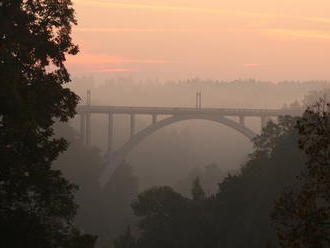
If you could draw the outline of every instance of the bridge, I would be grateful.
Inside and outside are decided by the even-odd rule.
[[[82,141],[89,146],[91,142],[91,120],[90,116],[93,114],[103,114],[108,116],[107,135],[107,149],[106,156],[107,164],[100,178],[101,185],[105,185],[108,181],[114,171],[126,157],[131,150],[147,137],[161,128],[174,123],[186,120],[209,120],[232,128],[251,140],[256,136],[256,133],[247,127],[245,123],[246,118],[251,117],[256,117],[260,118],[261,127],[264,127],[271,118],[288,115],[293,116],[298,116],[302,114],[302,109],[258,109],[240,108],[201,108],[200,96],[197,96],[196,107],[192,108],[186,107],[139,107],[117,106],[97,106],[88,104],[78,106],[77,111],[80,116],[80,132]],[[130,138],[124,145],[115,151],[113,150],[114,120],[115,115],[130,115]],[[150,115],[150,125],[143,129],[137,132],[135,127],[136,119],[140,115]],[[235,117],[235,120],[227,117]],[[161,120],[161,116],[166,117]]]

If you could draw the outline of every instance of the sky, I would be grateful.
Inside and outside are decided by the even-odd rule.
[[[330,78],[330,0],[226,0],[116,0],[73,0],[74,6],[79,24],[73,30],[74,41],[80,45],[80,55],[68,58],[67,64],[72,76],[93,76],[97,78],[112,77],[129,77],[140,79],[157,78],[161,80],[179,80],[196,77],[223,80],[250,79],[277,81],[288,80],[326,80]]]

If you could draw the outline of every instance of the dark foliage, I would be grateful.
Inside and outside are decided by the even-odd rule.
[[[226,247],[231,248],[260,247],[277,243],[277,238],[271,227],[269,215],[274,201],[280,194],[286,186],[291,185],[304,166],[304,157],[298,146],[298,133],[295,127],[297,119],[290,117],[280,117],[278,124],[270,122],[260,135],[255,140],[255,151],[250,155],[250,159],[242,168],[239,174],[227,176],[221,184],[216,195],[206,196],[197,179],[192,186],[192,199],[186,198],[175,192],[171,188],[165,187],[153,188],[140,194],[137,201],[133,203],[133,208],[136,215],[141,218],[139,226],[140,232],[134,247],[190,247]]]
[[[203,168],[195,168],[190,170],[184,178],[180,180],[175,184],[174,189],[185,196],[190,197],[191,193],[191,186],[196,179],[197,177],[199,181],[201,186],[205,192],[206,196],[207,195],[215,194],[218,190],[218,184],[223,181],[226,175],[226,173],[222,170],[221,166],[218,166],[217,164],[211,163],[213,164],[209,164]]]
[[[118,237],[114,242],[114,248],[132,248],[136,247],[136,239],[132,236],[131,231],[129,226],[125,234]]]
[[[280,241],[281,247],[286,248],[294,247],[299,248],[319,247],[317,248],[329,247],[330,243],[330,163],[329,165],[330,157],[330,107],[323,99],[307,110],[299,121],[297,127],[299,131],[299,142],[301,149],[305,152],[307,159],[306,168],[301,174],[296,183],[296,187],[286,190],[276,202],[272,217]]]
[[[77,206],[73,201],[73,192],[78,188],[69,182],[62,176],[60,171],[52,169],[52,163],[60,153],[67,149],[68,145],[64,139],[54,139],[53,125],[56,120],[65,121],[74,116],[78,97],[63,85],[71,80],[64,64],[66,54],[76,54],[79,48],[72,43],[70,35],[72,25],[76,23],[71,1],[67,0],[60,1],[52,0],[0,0],[0,159],[1,163],[0,180],[0,230],[1,234],[0,247],[92,247],[96,237],[82,234],[71,225]]]
[[[237,175],[230,175],[220,186],[220,190],[216,197],[217,206],[216,215],[217,230],[221,247],[263,247],[269,243],[276,244],[277,240],[271,226],[269,215],[273,206],[273,202],[280,194],[284,188],[292,184],[296,177],[302,169],[304,164],[304,158],[303,154],[298,147],[298,138],[295,126],[297,119],[290,117],[281,117],[277,124],[270,122],[263,130],[262,134],[255,139],[255,151],[250,155],[250,159],[242,168],[241,172]]]
[[[132,200],[136,197],[138,190],[138,181],[137,177],[133,175],[133,169],[128,163],[124,162],[116,169],[111,179],[105,187],[101,188],[99,183],[99,179],[105,162],[101,152],[96,148],[83,145],[78,134],[73,128],[66,124],[56,125],[55,131],[57,136],[65,138],[70,144],[69,149],[59,156],[54,166],[61,170],[66,177],[79,186],[80,190],[76,192],[75,197],[79,207],[75,221],[84,231],[98,235],[98,244],[109,244],[117,236],[125,231],[128,225],[133,225],[136,219],[130,206]]]

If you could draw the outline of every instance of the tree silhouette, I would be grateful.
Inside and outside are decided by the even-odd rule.
[[[114,248],[132,248],[136,247],[136,239],[132,236],[131,232],[130,227],[127,227],[126,233],[125,234],[118,237],[114,242]]]
[[[68,145],[64,139],[57,139],[53,137],[53,125],[56,120],[64,122],[74,115],[78,97],[63,85],[71,80],[64,64],[67,54],[76,55],[79,47],[72,43],[70,35],[72,25],[76,23],[71,1],[67,0],[60,1],[52,0],[0,0],[0,121],[0,159],[1,163],[0,178],[0,230],[1,234],[0,247],[92,247],[96,237],[81,234],[72,224],[77,207],[73,200],[73,192],[78,188],[63,178],[60,171],[52,169],[52,163],[60,153],[67,149]]]
[[[295,178],[304,167],[305,158],[298,146],[298,132],[295,127],[298,119],[291,117],[281,117],[278,123],[269,122],[267,126],[255,140],[255,151],[251,154],[248,162],[244,165],[239,173],[227,176],[220,185],[216,195],[206,195],[197,178],[191,187],[192,199],[184,197],[168,187],[155,187],[141,193],[133,204],[133,210],[140,219],[135,247],[197,247],[233,247],[237,248],[254,247],[266,247],[277,243],[276,235],[271,228],[269,214],[273,207],[273,202],[283,190],[287,186],[291,185]]]
[[[329,247],[330,243],[330,163],[329,165],[330,157],[330,105],[321,99],[313,106],[307,109],[304,114],[302,119],[298,122],[299,138],[300,147],[305,153],[307,157],[306,168],[302,173],[295,188],[286,190],[275,203],[275,207],[272,215],[272,219],[276,229],[280,241],[281,247],[294,247],[298,248],[313,247]]]
[[[192,190],[191,189],[192,195],[193,200],[200,201],[205,199],[206,197],[205,193],[203,189],[200,184],[199,178],[196,178],[193,183]]]
[[[136,216],[141,217],[138,226],[142,234],[137,242],[139,247],[151,248],[154,247],[186,247],[182,244],[187,237],[184,236],[188,234],[185,223],[187,209],[186,210],[188,200],[169,187],[166,186],[162,187],[155,187],[141,193],[133,203],[132,207]]]

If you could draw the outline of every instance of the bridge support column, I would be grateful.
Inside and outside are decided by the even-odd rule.
[[[91,143],[91,115],[92,114],[88,113],[86,115],[86,144],[88,147]],[[89,90],[87,90],[87,106],[90,106],[91,104],[91,91]]]
[[[85,144],[85,140],[86,128],[86,115],[84,114],[80,114],[80,138],[82,143]]]
[[[261,119],[261,128],[264,129],[262,128],[266,127],[267,123],[272,120],[271,117],[267,116],[262,116]]]
[[[197,92],[196,95],[196,109],[201,109],[201,92]]]
[[[132,114],[130,116],[130,138],[132,138],[134,136],[135,132],[135,116],[136,115]]]
[[[196,92],[196,109],[200,108],[199,107],[199,94],[200,93]]]
[[[266,117],[265,116],[261,116],[261,129],[263,129],[266,125]]]
[[[152,124],[155,124],[157,121],[157,116],[158,115],[154,114],[152,116]]]
[[[239,116],[239,123],[243,126],[245,126],[245,117],[243,116]]]
[[[89,114],[86,114],[86,145],[88,145],[88,147],[91,143],[91,114],[87,113]]]
[[[113,122],[113,115],[111,112],[108,116],[108,134],[107,149],[107,153],[110,154],[112,150],[113,140],[114,127]]]

